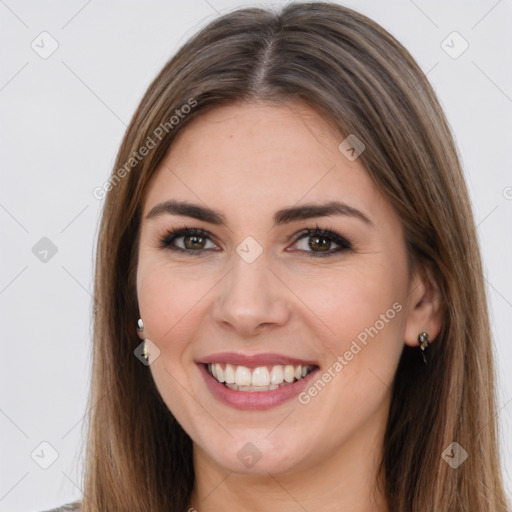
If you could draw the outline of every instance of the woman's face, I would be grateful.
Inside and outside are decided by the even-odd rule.
[[[143,206],[137,277],[138,300],[145,331],[139,337],[148,340],[151,374],[166,405],[193,440],[196,458],[231,471],[275,474],[301,470],[337,457],[354,458],[378,452],[389,408],[390,389],[404,341],[414,345],[417,334],[428,328],[414,311],[421,287],[409,282],[402,223],[352,153],[338,149],[343,139],[320,115],[301,103],[281,105],[243,104],[219,107],[201,115],[180,133],[148,186]],[[171,232],[185,227],[196,231],[171,236]]]

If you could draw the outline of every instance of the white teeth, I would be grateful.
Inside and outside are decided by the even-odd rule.
[[[251,382],[252,386],[270,386],[270,375],[267,367],[258,367],[253,370],[252,375],[252,380]]]
[[[282,365],[274,365],[270,373],[270,381],[272,385],[277,385],[281,384],[284,380],[283,372],[283,368]]]
[[[239,386],[250,386],[252,378],[251,377],[251,372],[249,368],[242,366],[238,366],[235,373],[235,383]]]
[[[216,375],[216,379],[221,383],[225,381],[224,371],[219,363],[212,366],[215,368]]]
[[[294,367],[291,365],[286,365],[284,368],[284,380],[289,383],[293,382],[294,378],[295,378],[294,373]]]
[[[269,390],[269,386],[238,386],[238,391],[242,391],[255,392],[253,391],[260,392],[267,391]]]
[[[225,382],[231,384],[235,384],[235,370],[233,366],[229,364],[226,364],[225,373]]]
[[[225,387],[238,391],[269,391],[288,384],[305,377],[314,367],[312,366],[275,365],[270,367],[265,366],[257,367],[252,369],[241,365],[237,366],[236,365],[215,363],[207,365],[210,373],[218,382],[225,383]]]

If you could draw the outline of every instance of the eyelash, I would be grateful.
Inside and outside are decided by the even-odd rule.
[[[339,247],[333,251],[328,252],[298,251],[306,253],[308,257],[319,258],[328,257],[341,252],[353,249],[351,243],[345,238],[330,229],[322,229],[317,224],[315,228],[306,228],[295,235],[293,243],[296,243],[303,238],[315,236],[324,237],[332,241]],[[208,249],[189,250],[171,245],[176,239],[191,235],[195,235],[211,239],[213,235],[207,231],[198,228],[194,228],[186,226],[169,232],[160,240],[160,248],[189,254],[190,255],[199,255]]]

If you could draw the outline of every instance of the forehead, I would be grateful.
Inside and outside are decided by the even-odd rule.
[[[146,191],[143,216],[147,214],[154,204],[172,198],[219,207],[229,216],[230,211],[239,218],[249,218],[257,212],[261,215],[267,209],[271,215],[278,208],[303,202],[314,203],[333,201],[344,201],[374,216],[381,214],[381,209],[386,207],[385,201],[358,160],[350,161],[337,149],[344,137],[316,111],[301,103],[289,103],[281,105],[258,103],[243,103],[214,108],[195,119],[178,135],[153,176]]]

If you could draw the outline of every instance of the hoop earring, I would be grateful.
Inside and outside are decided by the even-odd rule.
[[[425,351],[428,346],[430,342],[428,333],[424,332],[423,332],[419,334],[418,339],[418,340],[420,344],[420,348],[423,360],[426,365],[427,363],[426,357],[425,355]]]

